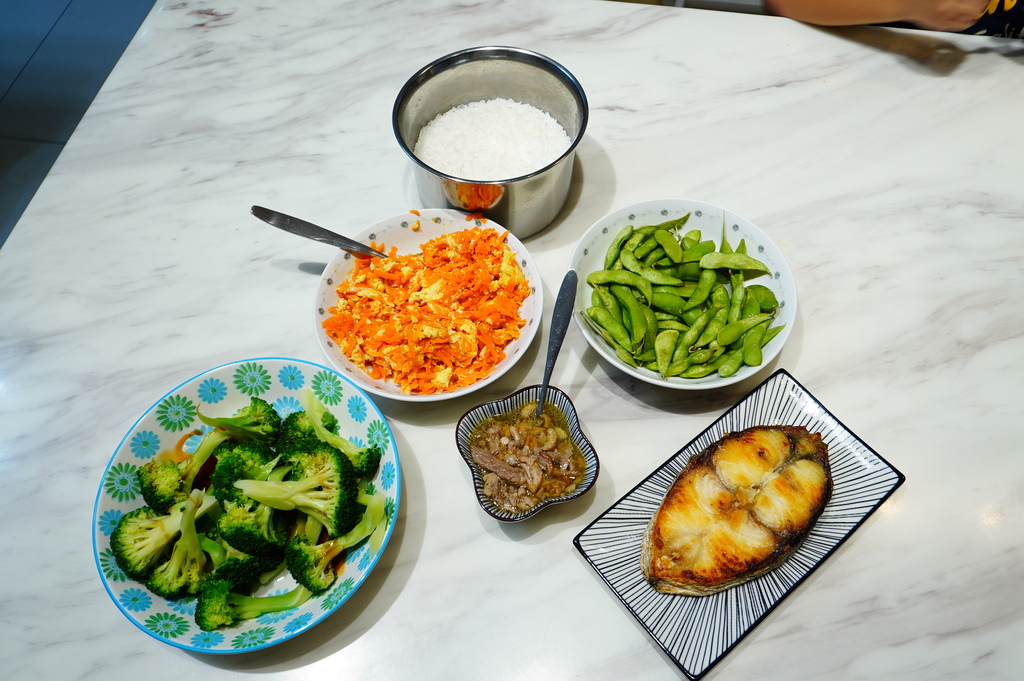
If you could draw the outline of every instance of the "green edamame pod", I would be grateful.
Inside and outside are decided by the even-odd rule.
[[[702,270],[697,262],[690,262],[665,268],[665,272],[684,281],[697,281]]]
[[[745,318],[761,312],[759,304],[756,297],[749,292],[749,287],[745,287],[745,292],[743,305],[741,314],[741,318]]]
[[[728,318],[728,308],[717,308],[707,326],[699,337],[695,345],[701,347],[708,345],[714,340],[720,337],[722,329],[726,326]],[[718,344],[723,346],[728,344],[718,341]]]
[[[617,321],[622,322],[622,311],[621,306],[614,296],[606,286],[598,286],[594,288],[592,295],[592,304],[606,308],[613,316]]]
[[[651,301],[653,306],[665,312],[670,313],[678,317],[682,316],[683,312],[686,308],[687,300],[679,296],[672,293],[662,292],[655,292]]]
[[[678,285],[671,286],[667,285],[655,285],[653,288],[653,293],[668,293],[687,299],[691,296],[696,287],[696,283],[688,281]]]
[[[720,269],[743,270],[758,273],[769,273],[769,270],[765,264],[745,254],[737,253],[731,253],[711,252],[702,256],[699,261],[701,267],[708,269]]]
[[[621,229],[614,239],[605,255],[604,266],[605,269],[611,269],[617,259],[622,246],[631,235],[634,229],[632,225],[628,225]]]
[[[785,328],[785,325],[778,325],[780,326],[770,327],[765,331],[764,336],[761,341],[761,348],[765,347],[773,338]]]
[[[774,316],[769,313],[760,313],[750,317],[729,323],[721,327],[717,335],[717,340],[720,345],[727,346],[739,339],[746,331],[763,322],[770,320]]]
[[[663,248],[659,245],[644,257],[642,262],[647,267],[654,267],[659,260],[665,259],[666,254]]]
[[[666,221],[654,226],[658,229],[662,229],[672,231],[676,231],[685,225],[692,213],[688,212],[680,217]]]
[[[702,270],[694,292],[688,300],[684,310],[692,308],[702,304],[706,301],[711,292],[712,288],[716,282],[716,275],[714,270]]]
[[[685,324],[692,326],[703,313],[703,310],[699,308],[692,308],[683,312],[682,319]]]
[[[650,233],[645,235],[643,240],[633,249],[633,253],[638,260],[645,258],[652,250],[658,247],[658,242],[653,236],[656,230]]]
[[[613,346],[621,346],[623,349],[632,348],[632,341],[629,333],[624,326],[613,317],[605,308],[597,306],[592,306],[587,309],[587,313],[591,320],[599,327],[608,334],[612,342]]]
[[[689,231],[684,234],[683,239],[691,241],[695,244],[700,242],[702,239],[702,235],[700,230],[694,229]]]
[[[631,345],[627,346],[635,350],[641,347],[647,328],[647,318],[642,310],[639,302],[629,287],[618,285],[612,285],[609,290],[622,305],[625,313],[628,313],[629,323],[628,331],[631,339]]]
[[[754,284],[747,287],[749,295],[753,295],[758,302],[761,312],[774,312],[778,306],[778,301],[774,292],[765,286],[760,284]]]
[[[681,262],[685,263],[690,262],[699,262],[705,256],[714,252],[715,248],[714,242],[710,240],[706,240],[698,243],[690,248],[686,249],[683,253]]]
[[[718,364],[717,370],[719,375],[724,378],[732,376],[740,369],[744,362],[743,361],[744,356],[741,349],[729,352],[723,355],[722,361]]]
[[[721,365],[728,358],[724,353],[724,348],[716,347],[711,351],[711,358],[701,363],[694,363],[679,375],[685,378],[701,378],[717,371]]]
[[[617,357],[625,363],[636,368],[637,363],[632,354],[621,347],[617,345],[613,345],[613,348]]]
[[[689,355],[690,365],[693,366],[697,366],[706,364],[714,358],[714,351],[710,348],[704,348],[694,352]]]
[[[679,285],[683,281],[663,271],[653,269],[644,265],[638,259],[636,254],[625,249],[620,252],[620,259],[626,269],[639,275],[651,282],[651,284],[670,285]]]
[[[653,283],[636,273],[628,270],[598,270],[587,275],[587,281],[591,286],[608,285],[619,285],[628,286],[637,289],[646,300],[650,301],[653,296]]]
[[[667,230],[658,230],[654,232],[654,236],[666,256],[675,263],[681,263],[683,256],[683,249],[675,235]]]
[[[741,348],[743,363],[753,367],[760,366],[763,360],[761,348],[761,344],[768,322],[764,322],[754,327],[744,334]]]
[[[660,373],[665,374],[669,368],[679,335],[679,331],[670,329],[658,332],[654,345],[658,370]]]
[[[733,249],[727,239],[727,232],[725,216],[723,213],[723,221],[721,235],[721,243],[718,250],[722,253],[728,254],[733,252]]]
[[[707,326],[713,315],[713,311],[706,310],[691,324],[690,328],[679,341],[685,348],[687,352],[695,344],[702,333]]]
[[[741,319],[745,297],[744,278],[741,271],[732,275],[731,280],[732,290],[730,302],[729,314],[728,318],[730,323]]]
[[[658,319],[657,322],[658,331],[672,329],[684,333],[689,329],[689,326],[679,321],[673,319],[671,320]]]
[[[730,297],[728,292],[723,284],[717,283],[712,289],[710,297],[712,307],[719,308],[728,308],[730,303]]]
[[[653,311],[649,306],[638,303],[645,319],[645,334],[643,344],[643,349],[650,349],[654,348],[657,335],[659,331],[658,322]]]

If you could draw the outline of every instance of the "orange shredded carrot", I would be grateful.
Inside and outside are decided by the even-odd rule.
[[[405,393],[434,394],[467,386],[488,375],[505,356],[505,347],[518,337],[525,323],[518,311],[531,290],[513,250],[505,243],[508,233],[474,227],[442,235],[423,244],[420,253],[398,256],[396,247],[390,249],[388,258],[356,259],[352,272],[337,288],[339,301],[321,325],[347,357],[374,378],[392,379]],[[372,244],[382,251],[387,246]]]

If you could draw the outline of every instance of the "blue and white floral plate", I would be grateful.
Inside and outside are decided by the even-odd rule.
[[[401,474],[396,443],[388,424],[372,400],[352,382],[332,369],[302,360],[283,358],[257,358],[226,364],[189,379],[163,396],[140,417],[120,442],[104,472],[95,503],[92,527],[94,556],[103,584],[117,608],[135,625],[153,637],[175,647],[199,653],[230,654],[258,650],[285,641],[315,626],[341,606],[369,576],[393,533],[400,499]],[[212,415],[229,415],[248,404],[252,395],[270,402],[282,416],[301,409],[297,394],[308,386],[339,420],[341,432],[357,445],[378,444],[385,448],[380,467],[372,483],[376,492],[386,495],[387,529],[382,545],[373,553],[366,543],[347,554],[345,567],[332,589],[292,610],[268,614],[219,631],[203,632],[194,621],[195,598],[171,602],[148,591],[143,585],[128,578],[117,566],[109,547],[109,537],[122,515],[143,505],[135,473],[138,467],[186,437],[183,448],[192,452],[203,435],[188,435],[194,430],[209,430],[197,419],[196,408]],[[276,580],[256,593],[268,596],[294,589],[296,583],[286,571]]]

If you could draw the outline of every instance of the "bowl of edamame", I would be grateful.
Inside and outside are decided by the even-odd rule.
[[[624,206],[597,220],[577,242],[570,263],[584,281],[578,288],[574,319],[593,349],[616,368],[645,382],[675,389],[712,389],[743,381],[770,365],[785,344],[796,318],[797,296],[793,275],[780,249],[766,234],[745,218],[712,204],[688,199],[655,199]]]

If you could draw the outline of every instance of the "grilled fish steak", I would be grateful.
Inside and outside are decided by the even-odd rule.
[[[700,596],[716,593],[750,580],[780,565],[808,534],[832,495],[832,482],[827,449],[820,436],[801,426],[758,426],[727,435],[690,460],[674,482],[646,528],[640,561],[644,576],[655,589],[664,593]]]

